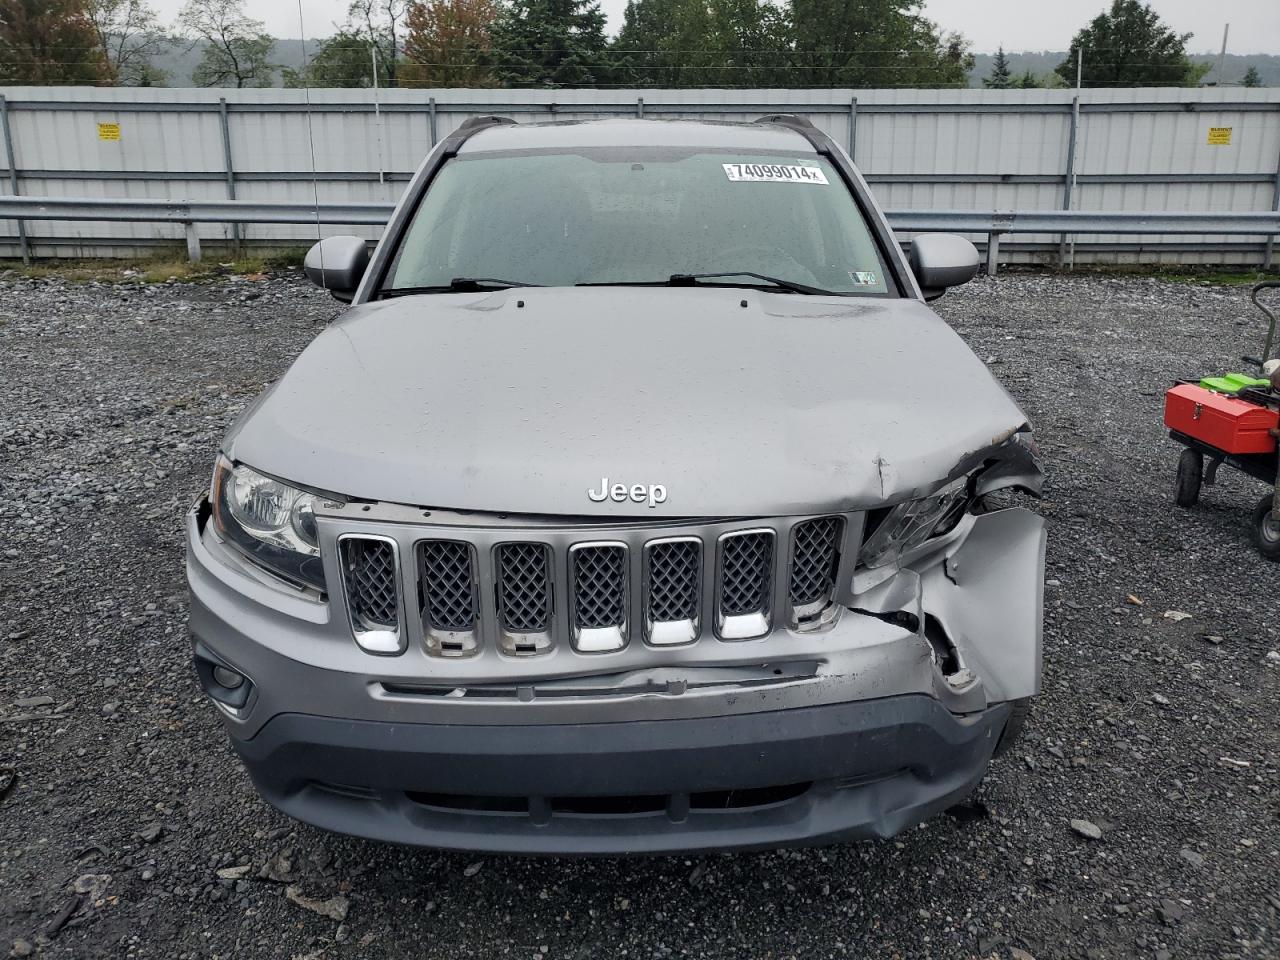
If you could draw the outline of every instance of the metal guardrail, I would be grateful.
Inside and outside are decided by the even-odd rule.
[[[1046,210],[1030,211],[959,211],[891,210],[886,214],[895,232],[947,232],[987,234],[987,273],[996,274],[1000,239],[1003,234],[1096,234],[1233,235],[1280,236],[1280,212],[1107,212]],[[395,205],[391,203],[319,203],[227,201],[180,201],[145,199],[34,197],[0,197],[0,219],[105,221],[182,223],[191,261],[198,262],[201,257],[200,240],[195,225],[199,223],[239,223],[384,225]]]

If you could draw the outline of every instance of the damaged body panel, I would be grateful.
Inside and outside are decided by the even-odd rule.
[[[742,516],[857,509],[918,495],[978,464],[992,437],[1024,428],[1027,418],[957,335],[919,300],[811,299],[747,292],[745,303],[716,289],[628,289],[622,299],[610,288],[553,288],[456,295],[440,300],[395,299],[355,308],[315,340],[227,442],[228,456],[292,481],[380,501],[492,512],[618,517],[620,504],[586,496],[602,476],[666,487],[665,502],[621,505],[626,512],[661,517]],[[618,330],[644,330],[619,352]]]
[[[859,175],[836,145],[794,117],[747,125],[624,121],[531,125],[470,120],[423,164],[371,259],[357,243],[331,242],[308,259],[308,273],[353,303],[231,427],[209,487],[185,518],[195,671],[262,797],[299,820],[368,838],[443,848],[557,854],[675,853],[890,837],[965,798],[1013,738],[1040,683],[1044,522],[1014,498],[1040,495],[1043,475],[1025,415],[956,334],[934,314]],[[941,278],[971,276],[970,245],[956,237],[912,257],[934,297]],[[514,168],[530,180],[505,201],[527,211],[465,207],[487,193],[470,180],[496,162],[500,193]],[[752,233],[756,197],[776,205]],[[725,213],[705,197],[751,202]],[[646,215],[661,243],[645,248]],[[435,264],[474,246],[470,261]]]

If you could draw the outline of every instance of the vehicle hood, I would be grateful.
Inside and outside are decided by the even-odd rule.
[[[976,457],[1026,423],[1024,414],[957,335],[922,302],[907,299],[812,297],[727,288],[529,288],[491,293],[411,296],[357,306],[319,336],[232,429],[223,448],[234,459],[298,484],[364,499],[459,510],[610,517],[766,516],[858,509],[920,493],[972,466]],[[668,498],[657,506],[588,498],[602,481],[664,486]]]

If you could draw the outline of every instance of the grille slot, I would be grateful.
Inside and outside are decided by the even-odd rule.
[[[398,624],[395,546],[388,541],[351,537],[343,541],[344,572],[352,618],[358,629],[394,629]]]
[[[549,631],[552,605],[551,583],[548,547],[539,543],[519,542],[502,544],[498,549],[498,612],[502,628],[513,633],[543,633]]]
[[[789,589],[789,598],[792,605],[798,607],[824,602],[830,598],[838,567],[840,536],[843,529],[842,519],[838,517],[824,517],[798,523],[793,529]]]
[[[725,617],[742,616],[767,610],[772,577],[774,534],[770,531],[751,531],[746,533],[725,535],[722,540],[720,595],[720,610]]]
[[[469,544],[457,541],[435,540],[424,542],[422,550],[422,587],[424,595],[424,612],[427,624],[439,630],[463,632],[474,630],[476,619],[476,602],[472,550]]]
[[[663,541],[651,544],[647,551],[646,583],[647,591],[646,617],[650,623],[694,621],[698,618],[701,595],[701,542],[693,539]]]
[[[776,623],[801,632],[827,629],[839,615],[840,607],[832,602],[850,515],[833,514],[795,518],[684,521],[679,523],[549,525],[545,519],[514,525],[423,524],[417,529],[360,524],[337,536],[335,601],[346,608],[355,643],[367,653],[396,656],[412,646],[431,657],[472,657],[487,645],[508,656],[546,655],[558,644],[575,654],[616,653],[634,641],[655,649],[707,640],[734,641],[769,637]]]
[[[595,629],[623,626],[626,621],[627,568],[625,547],[621,545],[585,545],[572,550],[573,566],[574,627],[581,629]]]

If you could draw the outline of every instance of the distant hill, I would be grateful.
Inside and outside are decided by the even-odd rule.
[[[1223,67],[1224,85],[1238,85],[1247,69],[1251,66],[1257,68],[1263,86],[1280,86],[1280,55],[1251,54],[1247,55],[1228,54],[1225,58]],[[1037,52],[1006,53],[1013,76],[1017,77],[1029,71],[1041,78],[1053,73],[1055,69],[1067,56],[1066,51],[1043,51]],[[969,76],[970,87],[982,87],[982,79],[990,74],[994,58],[993,54],[976,54],[975,65]],[[1217,55],[1193,55],[1189,58],[1197,62],[1206,62],[1216,66]],[[1216,84],[1217,79],[1212,72],[1205,79],[1210,84]]]
[[[191,47],[185,42],[174,41],[153,62],[165,73],[165,85],[175,87],[190,86],[192,73],[201,58],[201,47]],[[1225,85],[1238,85],[1248,66],[1257,68],[1264,86],[1280,86],[1280,55],[1228,55],[1224,60]],[[1042,79],[1052,74],[1056,66],[1066,58],[1066,52],[1043,51],[1035,52],[1007,53],[1012,73],[1016,78],[1028,70]],[[304,61],[302,41],[295,38],[277,39],[273,51],[273,61],[280,66],[300,69]],[[982,87],[982,78],[990,74],[993,58],[992,54],[976,54],[974,67],[969,76],[969,87]],[[1217,64],[1215,55],[1193,55],[1192,60]],[[307,53],[313,55],[319,40],[307,40]],[[1211,72],[1206,79],[1212,84],[1217,80]],[[282,82],[277,74],[275,86],[281,86]]]
[[[191,87],[191,75],[202,57],[202,45],[191,47],[189,41],[171,41],[161,53],[153,58],[154,65],[165,73],[164,85],[172,87]],[[279,66],[300,69],[304,61],[302,40],[294,38],[276,39],[272,54],[272,61]],[[306,47],[308,55],[313,55],[320,41],[308,39]],[[283,86],[277,71],[275,86]]]

